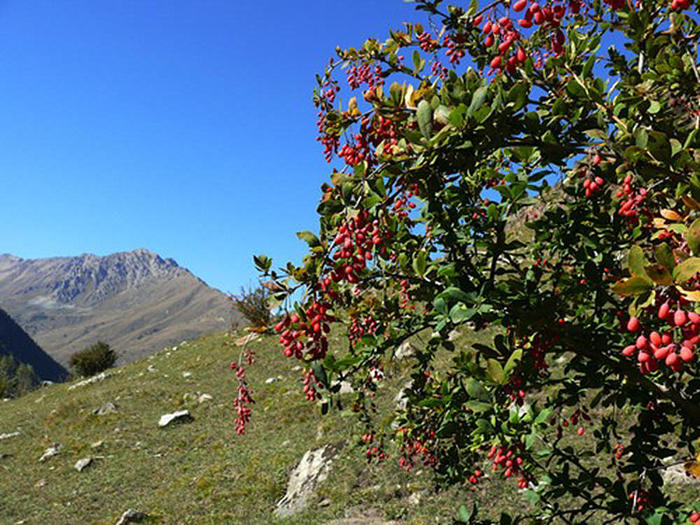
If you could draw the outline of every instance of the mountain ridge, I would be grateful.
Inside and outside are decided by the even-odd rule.
[[[102,339],[113,346],[120,356],[120,363],[129,362],[158,348],[229,328],[230,304],[224,293],[209,286],[201,279],[172,259],[163,257],[146,249],[140,249],[101,256],[88,253],[74,256],[26,259],[9,254],[0,254],[0,304],[51,356],[66,365],[71,354]]]

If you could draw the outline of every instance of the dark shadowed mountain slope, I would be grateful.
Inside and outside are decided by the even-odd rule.
[[[56,382],[63,381],[67,375],[66,369],[59,364],[40,348],[32,338],[4,311],[0,308],[0,355],[10,355],[19,363],[25,363],[31,365],[36,373],[41,379]]]
[[[228,329],[232,320],[229,303],[224,293],[212,288],[171,259],[165,259],[154,253],[141,249],[102,257],[88,254],[78,256],[27,260],[10,255],[0,255],[0,304],[50,355],[65,365],[72,354],[100,340],[107,342],[119,353],[119,363],[128,362],[168,345]]]

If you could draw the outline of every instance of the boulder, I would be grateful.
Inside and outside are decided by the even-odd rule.
[[[165,427],[175,422],[181,423],[193,421],[193,418],[188,410],[181,410],[169,414],[165,414],[160,417],[159,422],[159,427]]]
[[[92,464],[93,460],[91,457],[87,457],[79,460],[75,463],[74,468],[79,472],[81,472],[86,468]]]
[[[333,459],[344,446],[344,441],[334,445],[327,445],[317,449],[307,451],[292,472],[288,482],[286,494],[278,501],[275,515],[280,518],[290,516],[303,510],[310,502],[318,485],[324,481],[328,476]]]
[[[58,454],[61,448],[61,444],[54,444],[54,445],[46,449],[42,455],[39,459],[40,462],[44,462]]]
[[[147,514],[141,511],[131,508],[124,512],[116,523],[116,525],[125,525],[129,523],[134,523],[143,521],[147,516]]]

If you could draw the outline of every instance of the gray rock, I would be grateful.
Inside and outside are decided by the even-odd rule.
[[[184,371],[183,373],[182,371],[182,376],[184,379],[188,379],[192,377],[192,373],[190,372]]]
[[[45,486],[46,484],[46,480],[42,478],[43,479],[38,480],[34,485],[35,488],[41,488]]]
[[[278,501],[275,513],[276,517],[287,517],[299,512],[307,506],[319,484],[323,482],[328,476],[333,459],[344,446],[344,441],[334,445],[327,445],[318,449],[307,451],[290,475],[285,496]]]
[[[169,414],[165,414],[160,417],[159,423],[159,427],[165,427],[169,425],[174,422],[189,422],[193,421],[193,418],[188,410],[181,410]]]
[[[281,380],[277,377],[270,377],[265,380],[265,384],[272,384],[279,381]]]
[[[18,436],[21,434],[19,431],[14,432],[1,434],[0,435],[0,441]]]
[[[456,340],[460,336],[460,332],[456,329],[454,329],[448,333],[448,341],[452,342]]]
[[[395,352],[394,357],[397,359],[403,359],[411,357],[415,355],[416,351],[415,347],[408,341],[404,341],[398,348]]]
[[[73,390],[80,387],[86,386],[90,384],[102,381],[111,375],[104,372],[101,373],[83,380],[68,387],[68,390]]]
[[[40,462],[44,462],[58,454],[61,448],[61,444],[54,444],[54,445],[46,449],[43,454],[39,459]]]
[[[147,516],[147,514],[141,511],[134,509],[130,508],[122,514],[120,518],[116,523],[116,525],[125,525],[129,523],[134,523],[143,521]]]
[[[197,403],[200,404],[213,400],[213,396],[209,395],[211,394],[202,393],[197,399]]]
[[[107,402],[100,407],[96,409],[94,409],[92,413],[95,415],[102,416],[117,412],[117,406],[111,402]]]
[[[75,463],[74,468],[79,472],[83,471],[86,468],[92,464],[93,460],[91,457],[87,457],[79,460]]]
[[[338,393],[341,394],[347,394],[352,393],[355,391],[354,390],[351,383],[347,381],[342,381],[339,385],[339,389]],[[332,385],[332,388],[339,384],[337,382]]]

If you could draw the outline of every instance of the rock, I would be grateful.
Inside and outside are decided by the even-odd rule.
[[[452,342],[456,340],[460,335],[460,333],[457,329],[453,329],[453,330],[449,332],[448,337],[448,341]]]
[[[42,478],[43,479],[38,480],[34,485],[35,488],[41,488],[45,486],[46,484],[46,480]]]
[[[40,462],[44,462],[58,454],[61,448],[61,444],[54,444],[54,445],[46,449],[43,454],[39,459]]]
[[[107,402],[100,407],[91,411],[95,415],[102,416],[117,412],[117,406],[111,402]]]
[[[146,518],[147,514],[141,511],[134,509],[130,508],[122,514],[120,518],[116,523],[116,525],[125,525],[129,523],[133,523],[140,522]]]
[[[422,498],[422,494],[419,492],[415,492],[410,495],[408,499],[408,504],[412,506],[418,506],[420,503]]]
[[[302,369],[303,368],[299,365],[295,365],[297,366],[292,367],[292,371],[301,371]]]
[[[662,469],[662,476],[664,484],[685,485],[693,485],[700,486],[700,479],[693,477],[687,473],[683,465],[677,463]],[[673,461],[674,457],[666,460],[669,461]]]
[[[415,347],[408,341],[404,341],[398,348],[393,355],[397,359],[403,359],[411,357],[415,355],[416,351]]]
[[[91,457],[87,457],[79,460],[75,463],[74,468],[79,472],[83,471],[86,468],[92,464],[93,460]]]
[[[14,432],[1,434],[0,435],[0,441],[18,436],[21,434],[19,431]]]
[[[104,372],[101,373],[83,380],[68,387],[68,390],[73,390],[80,387],[86,386],[90,384],[102,381],[111,375]]]
[[[275,515],[280,518],[290,516],[304,509],[312,497],[317,486],[327,478],[333,459],[344,446],[344,441],[334,445],[327,445],[318,449],[307,451],[290,475],[285,496],[278,501]]]
[[[402,388],[396,395],[393,400],[396,404],[397,409],[402,410],[406,409],[408,401],[407,389],[408,391],[411,387],[411,384],[409,383]]]
[[[281,380],[277,377],[270,377],[265,380],[265,384],[272,384],[279,381]]]
[[[182,372],[182,377],[185,379],[187,379],[192,377],[192,373],[190,372],[184,371],[186,372]]]
[[[351,383],[347,381],[343,381],[339,383],[339,388],[338,393],[341,394],[347,394],[352,393],[355,391],[354,390]],[[338,384],[336,381],[331,387],[331,388],[335,388]]]
[[[44,380],[41,382],[41,386],[44,387],[46,387],[55,384],[53,381],[48,380]]]
[[[169,414],[165,414],[160,417],[159,423],[159,427],[165,427],[174,422],[189,422],[193,421],[193,418],[188,410],[181,410]]]
[[[205,402],[213,400],[213,396],[212,396],[209,394],[203,393],[198,397],[197,402],[199,404],[201,404]]]
[[[318,507],[322,507],[321,508],[330,506],[332,502],[330,499],[326,498],[325,498],[318,503]]]
[[[157,370],[154,365],[149,365],[147,368],[148,371],[152,373],[157,372]]]

